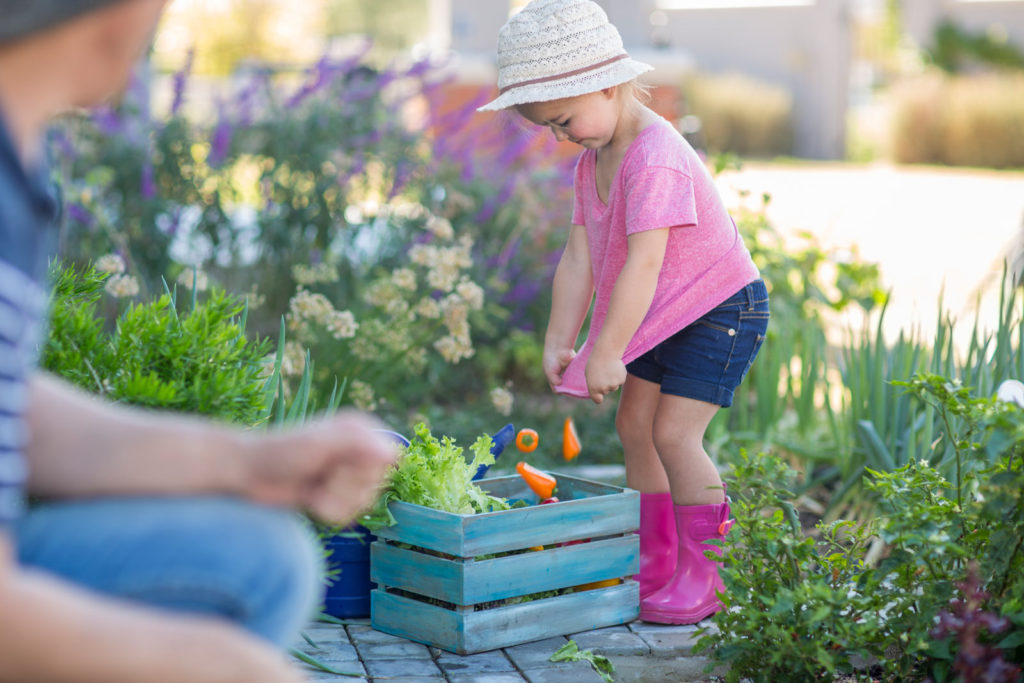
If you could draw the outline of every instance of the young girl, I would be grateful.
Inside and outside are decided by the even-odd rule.
[[[504,24],[498,39],[498,97],[480,110],[513,109],[532,123],[550,128],[557,140],[569,140],[583,147],[575,172],[575,202],[568,242],[554,276],[551,313],[545,340],[544,370],[555,391],[601,403],[612,391],[623,389],[615,423],[624,449],[628,485],[641,492],[640,545],[640,618],[658,623],[696,623],[721,608],[715,592],[723,588],[715,562],[706,558],[704,541],[724,537],[730,525],[729,506],[718,471],[703,448],[703,433],[720,406],[726,408],[764,340],[769,314],[767,290],[701,159],[674,128],[642,103],[636,77],[653,68],[630,58],[603,10],[591,0],[535,0]],[[588,337],[577,353],[574,344],[593,300],[593,310]]]

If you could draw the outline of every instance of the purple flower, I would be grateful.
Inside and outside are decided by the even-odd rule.
[[[92,121],[102,134],[113,137],[117,135],[122,131],[123,125],[122,119],[116,111],[110,106],[104,105],[95,109],[92,114]]]
[[[475,222],[486,223],[495,215],[497,208],[497,203],[492,196],[488,196],[483,203],[480,209],[474,217]]]
[[[184,101],[184,94],[188,78],[191,73],[193,66],[195,53],[194,48],[190,48],[187,54],[185,62],[182,68],[173,75],[173,96],[172,105],[170,111],[170,116],[173,117],[178,114]]]
[[[211,167],[217,167],[226,159],[231,143],[233,135],[233,128],[231,122],[223,114],[214,130],[211,139],[211,150],[208,158],[208,162]]]
[[[77,222],[88,228],[92,226],[95,221],[93,213],[83,205],[77,202],[68,202],[66,205],[67,214],[70,220]]]
[[[141,173],[140,186],[140,192],[143,199],[151,199],[156,196],[157,192],[154,176],[154,169],[151,161],[148,158],[143,164]]]

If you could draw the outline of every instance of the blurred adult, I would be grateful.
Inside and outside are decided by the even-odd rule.
[[[256,433],[196,419],[112,406],[39,372],[34,366],[45,323],[47,258],[51,256],[58,205],[49,183],[42,140],[50,119],[70,109],[99,104],[124,87],[134,62],[148,46],[165,0],[0,0],[0,681],[183,682],[285,683],[302,679],[280,652],[314,611],[321,597],[321,552],[296,509],[333,521],[346,521],[369,504],[396,451],[369,416],[347,412],[294,429]]]

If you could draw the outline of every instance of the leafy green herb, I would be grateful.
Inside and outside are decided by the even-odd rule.
[[[415,434],[404,454],[389,473],[387,485],[372,511],[362,520],[362,524],[371,530],[394,524],[395,520],[388,508],[390,501],[401,501],[457,514],[469,514],[510,509],[506,500],[487,494],[472,479],[479,466],[492,464],[495,460],[490,451],[492,441],[490,436],[483,435],[471,446],[472,460],[468,463],[461,447],[455,445],[454,440],[446,436],[439,441],[422,422],[415,427]]]
[[[558,650],[548,659],[553,662],[568,661],[588,661],[597,673],[608,683],[613,683],[614,666],[607,657],[594,653],[590,650],[579,650],[578,645],[575,641],[570,639],[567,643]]]

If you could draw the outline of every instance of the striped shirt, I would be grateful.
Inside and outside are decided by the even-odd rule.
[[[0,530],[6,529],[21,513],[24,507],[27,470],[24,453],[28,437],[25,419],[28,380],[34,368],[45,318],[46,295],[45,282],[46,263],[54,231],[57,203],[51,192],[46,169],[29,172],[22,164],[0,118]]]

